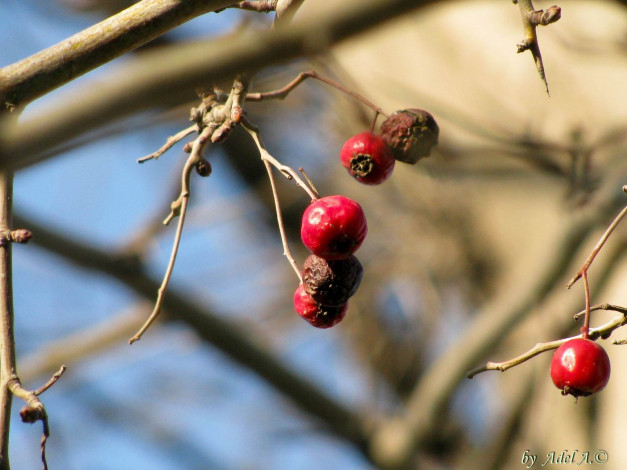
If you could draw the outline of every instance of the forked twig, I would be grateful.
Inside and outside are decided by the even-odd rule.
[[[248,93],[246,99],[249,101],[258,101],[270,99],[283,99],[300,84],[308,78],[313,78],[333,87],[342,92],[356,99],[374,111],[375,115],[372,126],[373,127],[379,114],[387,117],[382,109],[358,93],[345,87],[341,83],[337,82],[314,71],[310,71],[302,72],[291,82],[282,88],[269,92]]]
[[[623,218],[627,215],[627,205],[621,211],[615,218],[605,231],[596,245],[592,250],[589,256],[575,276],[567,283],[567,288],[569,288],[578,280],[582,277],[583,273],[587,271],[594,260],[603,247],[609,237]],[[627,185],[623,186],[622,190],[627,193]]]
[[[28,390],[23,387],[19,378],[17,375],[12,375],[9,379],[7,385],[13,395],[22,399],[26,404],[20,411],[20,416],[23,422],[28,423],[42,422],[43,430],[40,444],[41,454],[41,458],[44,470],[48,469],[46,454],[46,446],[47,440],[50,435],[50,431],[47,412],[43,404],[38,396],[50,388],[62,376],[66,369],[64,365],[41,387],[33,391]]]
[[[584,283],[584,290],[586,310],[584,316],[584,323],[581,330],[583,338],[587,338],[588,334],[590,318],[590,293],[587,273],[592,263],[605,244],[609,237],[627,213],[627,205],[620,212],[605,231],[576,275],[571,279],[567,285],[569,289],[578,279],[582,278]],[[622,190],[627,193],[627,185],[623,186]]]
[[[189,157],[183,170],[182,179],[182,189],[179,197],[172,205],[172,210],[169,216],[164,220],[164,224],[169,223],[175,215],[179,217],[169,261],[164,277],[157,293],[157,299],[153,309],[149,317],[134,336],[129,341],[129,345],[140,339],[144,333],[158,317],[163,303],[163,298],[171,277],[179,248],[190,194],[190,182],[191,176],[198,154],[193,150]],[[194,146],[198,146],[199,139],[194,142]]]
[[[544,343],[538,343],[532,348],[526,352],[512,359],[502,362],[488,362],[483,366],[477,368],[470,371],[466,374],[466,378],[471,378],[480,373],[490,370],[497,370],[503,372],[528,360],[544,352],[556,349],[561,345],[572,339],[583,337],[583,334],[575,336]],[[621,312],[622,313],[598,328],[589,329],[588,338],[593,339],[609,337],[614,330],[627,324],[627,308],[606,304],[601,304],[589,308],[589,310],[612,310]],[[585,314],[586,310],[574,315],[578,318]]]
[[[284,254],[298,277],[300,282],[302,282],[302,275],[289,248],[281,211],[279,199],[272,169],[272,165],[288,179],[294,180],[296,184],[304,190],[314,200],[318,198],[314,192],[299,176],[293,169],[279,162],[267,152],[259,134],[258,128],[245,118],[242,121],[242,126],[249,132],[256,144],[267,171],[274,199],[278,225],[281,239],[284,251]]]
[[[159,149],[153,153],[144,157],[138,159],[137,162],[142,163],[151,159],[157,159],[167,151],[173,146],[181,140],[187,136],[199,130],[197,124],[194,124],[172,136],[168,137],[165,144]]]
[[[241,123],[244,128],[249,132],[256,144],[261,156],[262,160],[268,162],[273,166],[289,180],[294,180],[295,184],[306,192],[313,201],[319,198],[316,195],[312,190],[300,177],[297,172],[290,167],[282,164],[271,155],[266,149],[261,139],[258,127],[244,117]]]

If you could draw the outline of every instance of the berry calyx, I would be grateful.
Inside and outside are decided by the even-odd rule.
[[[364,212],[361,207],[356,201],[341,195],[334,195],[315,200],[307,207],[302,216],[301,231],[301,239],[311,253],[328,260],[337,260],[346,258],[353,254],[361,245],[367,234],[367,224]]]
[[[415,164],[421,159],[430,155],[431,148],[438,144],[439,128],[433,116],[428,112],[421,109],[414,108],[395,112],[383,122],[380,129],[382,138],[392,149],[395,159],[399,161],[411,164]]]
[[[590,339],[577,338],[564,343],[555,351],[551,365],[551,377],[556,387],[561,390],[563,395],[569,394],[576,397],[587,396],[600,391],[605,387],[609,379],[611,370],[609,357],[603,347]]]
[[[340,153],[340,157],[342,164],[355,179],[362,183],[372,185],[379,184],[386,180],[391,174],[393,170],[395,162],[394,156],[391,149],[382,138],[368,131],[357,134],[345,142]]]
[[[315,301],[324,305],[340,306],[347,302],[349,298],[356,293],[363,275],[363,268],[360,262],[354,255],[342,260],[326,260],[311,253],[305,261],[302,272],[304,289]]]
[[[294,307],[297,313],[309,323],[313,326],[319,328],[329,328],[340,322],[344,317],[348,308],[348,303],[338,306],[325,306],[315,301],[304,289],[303,284],[300,284],[294,294]]]

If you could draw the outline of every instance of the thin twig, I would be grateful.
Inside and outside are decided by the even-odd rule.
[[[278,225],[281,239],[285,255],[296,274],[301,284],[303,280],[301,272],[297,265],[288,245],[279,199],[275,181],[270,162],[264,159],[264,164],[266,168],[268,175],[274,199]]]
[[[607,303],[599,304],[593,306],[588,310],[593,311],[602,310],[615,311],[620,312],[627,316],[627,307],[619,306]],[[578,320],[585,315],[586,310],[583,310],[574,315],[574,320]]]
[[[57,381],[63,374],[66,370],[66,366],[62,365],[58,371],[54,373],[48,381],[43,385],[37,389],[32,392],[35,396],[39,396],[47,390],[53,385],[54,385]]]
[[[313,201],[319,198],[316,195],[300,177],[297,172],[290,167],[282,164],[271,155],[266,149],[260,137],[258,128],[246,118],[244,117],[241,122],[243,126],[253,138],[258,148],[262,160],[268,162],[283,174],[288,180],[294,180],[295,184],[306,192]]]
[[[187,128],[168,138],[163,146],[155,152],[151,154],[144,157],[137,159],[138,163],[143,163],[148,160],[153,159],[157,159],[173,146],[188,135],[195,132],[199,131],[197,124],[193,124]]]
[[[544,343],[538,343],[528,351],[512,359],[502,362],[488,362],[483,366],[469,371],[466,375],[467,378],[472,378],[479,373],[491,370],[505,371],[522,363],[544,352],[556,349],[561,345],[573,339],[583,337],[583,333],[579,335]],[[590,329],[588,337],[592,340],[600,337],[605,338],[609,337],[613,331],[627,324],[627,314],[626,309],[618,308],[622,313],[603,325],[597,328]],[[614,310],[612,306],[608,306],[607,310]]]
[[[312,70],[310,71],[302,72],[291,82],[282,88],[271,92],[255,93],[247,93],[247,101],[258,101],[270,99],[283,99],[300,84],[308,78],[313,78],[333,87],[346,94],[347,94],[361,102],[370,108],[375,112],[375,119],[380,114],[387,117],[382,109],[361,95],[347,88],[341,84]]]
[[[271,166],[275,166],[286,178],[294,180],[298,186],[302,187],[313,200],[317,199],[316,195],[308,185],[300,179],[298,175],[293,169],[281,164],[267,152],[259,134],[258,128],[248,120],[244,118],[242,122],[243,127],[250,133],[254,140],[260,153],[261,158],[266,168],[270,182],[275,205],[278,226],[284,251],[284,254],[298,277],[300,282],[302,282],[302,275],[289,248],[281,211],[281,207],[274,177]]]
[[[190,182],[192,172],[196,163],[201,156],[204,147],[207,139],[203,139],[205,131],[198,137],[194,142],[191,153],[187,160],[182,173],[181,192],[178,199],[173,203],[171,212],[163,223],[167,225],[174,217],[178,216],[179,218],[168,265],[163,279],[157,293],[157,298],[152,312],[147,320],[133,337],[129,341],[129,345],[140,339],[145,332],[157,318],[161,310],[165,293],[171,277],[179,248],[190,194]]]
[[[590,307],[591,302],[590,297],[590,291],[588,278],[587,271],[582,274],[582,276],[584,287],[585,306],[584,315],[584,323],[581,329],[582,337],[587,340],[589,335],[590,315],[591,310]]]
[[[627,205],[620,212],[605,231],[596,245],[591,252],[588,258],[584,263],[576,275],[571,279],[567,285],[568,289],[587,272],[590,266],[604,245],[611,234],[627,213]],[[623,186],[623,191],[627,193],[627,186]]]

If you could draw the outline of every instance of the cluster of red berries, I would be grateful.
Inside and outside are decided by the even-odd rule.
[[[362,266],[354,254],[361,245],[367,235],[367,223],[362,207],[355,201],[342,195],[335,195],[314,200],[303,213],[301,228],[302,241],[312,254],[305,261],[302,272],[302,282],[294,293],[294,308],[299,315],[315,327],[328,328],[340,322],[344,317],[348,308],[348,299],[356,292],[361,280],[363,272]]]
[[[430,155],[431,148],[437,144],[439,131],[437,124],[432,115],[426,111],[418,109],[408,109],[395,112],[382,123],[380,136],[368,131],[357,134],[346,141],[341,150],[340,157],[342,164],[355,179],[362,183],[372,185],[380,184],[390,176],[397,160],[405,163],[414,164],[421,159]]]
[[[569,394],[576,397],[587,396],[602,390],[608,382],[610,375],[610,360],[605,350],[597,343],[591,340],[582,338],[577,338],[568,341],[560,346],[555,352],[551,364],[551,377],[556,387],[561,390],[563,395]]]
[[[344,196],[337,195],[314,200],[305,211],[302,218],[301,233],[302,241],[312,254],[305,261],[302,272],[302,282],[294,293],[294,307],[297,313],[315,327],[328,328],[340,322],[344,317],[348,308],[348,300],[356,291],[362,279],[363,269],[354,253],[361,245],[367,233],[366,219],[360,204]],[[372,185],[381,183],[391,175],[396,160],[412,164],[429,155],[432,147],[437,144],[439,129],[431,113],[418,109],[408,109],[395,112],[382,123],[380,136],[370,132],[362,132],[347,140],[340,153],[342,163],[353,177],[363,183]]]

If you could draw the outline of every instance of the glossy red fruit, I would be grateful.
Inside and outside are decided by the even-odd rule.
[[[352,137],[345,142],[340,153],[340,157],[342,164],[355,179],[361,183],[373,185],[382,183],[390,176],[394,168],[395,160],[392,150],[382,138],[370,132],[366,131],[358,134]]]
[[[304,289],[301,283],[294,293],[294,307],[297,313],[308,322],[315,327],[320,328],[329,328],[340,322],[344,317],[348,308],[348,303],[338,306],[324,306],[314,300]]]
[[[602,346],[589,339],[576,338],[563,344],[555,351],[551,365],[551,377],[556,387],[560,389],[564,395],[569,394],[576,396],[587,396],[600,391],[606,386],[610,376],[610,363],[608,355]]]
[[[301,238],[306,247],[314,254],[328,260],[335,260],[347,258],[355,252],[361,245],[367,233],[367,224],[364,212],[361,207],[356,201],[341,195],[322,197],[312,202],[303,213],[301,228]]]

